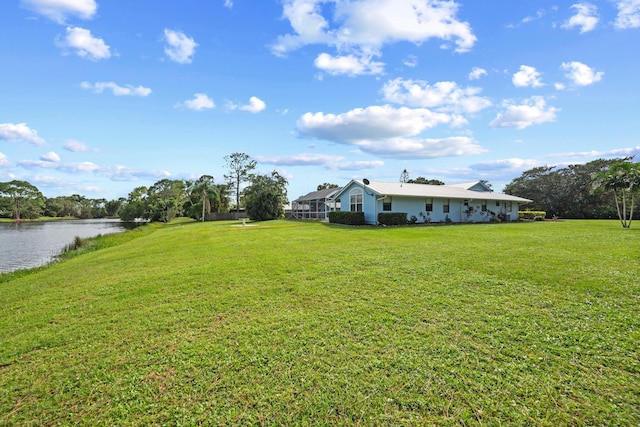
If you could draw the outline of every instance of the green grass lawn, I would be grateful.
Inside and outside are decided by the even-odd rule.
[[[353,228],[316,223],[277,221],[240,226],[235,222],[152,225],[122,234],[101,237],[77,255],[50,267],[0,276],[0,425],[549,425],[640,425],[640,228],[623,230],[618,221],[579,221],[389,228]]]

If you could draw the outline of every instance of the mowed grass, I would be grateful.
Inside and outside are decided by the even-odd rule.
[[[640,425],[640,229],[623,230],[617,221],[582,221],[389,228],[354,228],[302,222],[276,221],[240,226],[236,222],[154,225],[120,235],[102,237],[100,250],[90,251],[43,269],[0,276],[0,425],[15,425]]]

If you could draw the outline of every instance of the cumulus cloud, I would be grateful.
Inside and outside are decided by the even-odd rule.
[[[461,88],[454,82],[445,81],[429,85],[427,81],[397,78],[386,83],[382,89],[385,101],[416,107],[433,108],[441,112],[474,113],[490,106],[491,102],[486,98],[478,96],[482,89],[475,87]]]
[[[57,45],[62,48],[67,48],[74,49],[76,54],[80,57],[95,61],[102,59],[107,59],[111,57],[110,47],[101,39],[93,36],[89,30],[78,27],[66,27],[66,35],[63,39],[59,37],[56,41]]]
[[[198,45],[193,38],[186,36],[183,32],[166,29],[164,31],[165,40],[167,44],[164,50],[165,54],[173,61],[184,64],[191,63],[195,50]]]
[[[21,0],[21,4],[26,8],[44,16],[57,23],[64,24],[67,18],[72,16],[87,20],[94,18],[97,8],[96,0]]]
[[[403,62],[404,65],[408,67],[416,67],[418,63],[418,58],[414,55],[408,55],[406,59]]]
[[[5,140],[11,142],[25,141],[37,145],[45,145],[45,140],[38,136],[37,131],[28,127],[26,123],[20,123],[16,124],[10,123],[0,123],[0,140]]]
[[[513,75],[512,80],[513,84],[517,87],[539,87],[544,86],[540,78],[541,74],[537,71],[535,67],[525,65],[521,65],[520,70]]]
[[[224,6],[231,9],[233,6],[233,1],[231,0],[224,0]]]
[[[540,124],[547,122],[552,122],[556,120],[556,113],[560,110],[546,105],[545,99],[540,96],[534,96],[525,100],[522,104],[516,105],[506,101],[505,105],[506,109],[502,112],[498,114],[496,118],[490,122],[490,126],[494,128],[514,127],[518,129],[523,129],[533,125]]]
[[[215,104],[213,100],[203,93],[195,93],[193,99],[185,101],[177,105],[177,107],[181,106],[187,108],[191,110],[200,111],[207,109],[215,108]]]
[[[9,167],[10,165],[10,163],[7,157],[4,153],[0,152],[0,167]]]
[[[477,80],[484,76],[488,74],[486,70],[482,68],[478,67],[474,67],[470,73],[469,72],[468,79],[471,80]]]
[[[616,2],[618,10],[618,14],[615,23],[615,27],[619,29],[628,29],[640,27],[640,0],[620,0]]]
[[[355,109],[343,114],[305,113],[297,122],[297,130],[302,137],[323,139],[346,145],[354,146],[362,151],[386,157],[405,158],[426,158],[477,153],[485,151],[469,137],[454,137],[438,139],[430,138],[421,138],[415,137],[425,130],[441,124],[453,122],[451,115],[434,112],[424,108],[412,109],[406,107],[396,108],[386,105]]]
[[[344,74],[352,76],[371,74],[379,74],[383,72],[385,63],[373,61],[371,56],[367,57],[351,55],[339,56],[333,56],[326,53],[321,53],[313,63],[318,69],[331,75],[337,75]]]
[[[599,22],[597,11],[597,7],[595,5],[588,3],[578,3],[573,5],[570,7],[577,12],[562,25],[563,28],[570,29],[576,27],[580,27],[580,33],[585,33],[593,30]]]
[[[230,101],[226,103],[226,108],[230,110],[236,110],[247,111],[255,114],[260,112],[266,109],[266,103],[258,97],[252,96],[249,101],[249,104],[242,105],[238,105]]]
[[[51,162],[55,163],[60,162],[61,159],[59,155],[53,151],[50,152],[43,155],[42,155],[40,159],[47,162]]]
[[[452,47],[458,52],[465,52],[471,50],[477,39],[468,23],[457,20],[458,5],[455,1],[423,0],[285,0],[283,7],[283,18],[289,21],[294,32],[277,37],[271,48],[272,53],[277,56],[283,56],[292,51],[311,44],[321,44],[336,48],[338,55],[334,58],[349,58],[350,55],[365,58],[361,63],[368,63],[365,59],[380,55],[383,45],[404,41],[419,44],[434,38],[444,40],[445,47]],[[375,63],[376,67],[362,67],[368,73],[381,71],[382,63]],[[331,64],[334,69],[342,69],[345,65],[339,67],[335,60]],[[358,69],[351,59],[351,69],[353,74]],[[327,60],[318,63],[327,65]],[[324,56],[324,60],[332,58]]]
[[[579,86],[588,86],[601,80],[605,72],[596,71],[587,65],[577,61],[572,61],[574,62],[562,63],[561,67],[566,73],[566,77],[570,79],[575,84]]]
[[[82,82],[80,85],[81,89],[90,90],[96,93],[101,93],[107,90],[111,90],[112,94],[116,96],[134,96],[145,97],[152,93],[152,89],[141,86],[136,87],[132,85],[121,86],[113,82],[98,82],[94,83],[86,82]]]

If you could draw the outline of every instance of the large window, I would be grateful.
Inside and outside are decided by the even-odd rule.
[[[487,201],[485,200],[483,200],[481,206],[481,208],[482,212],[486,212],[487,210]]]
[[[350,192],[350,211],[355,212],[362,212],[363,210],[363,193],[361,189],[355,189]]]
[[[392,211],[392,198],[390,195],[383,200],[383,211]]]
[[[443,204],[443,213],[449,213],[450,211],[450,200],[448,199],[444,199]]]
[[[433,210],[433,198],[426,198],[425,205],[425,210],[428,212],[432,212]]]

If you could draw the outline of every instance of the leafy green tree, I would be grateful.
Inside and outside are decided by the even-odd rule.
[[[120,199],[115,200],[117,199],[111,200],[106,202],[105,205],[106,216],[111,217],[115,217],[119,215],[119,212],[126,200],[125,198],[118,198]]]
[[[592,177],[596,174],[605,170],[615,163],[624,159],[598,159],[587,163],[571,165],[563,168],[557,168],[553,166],[543,166],[530,169],[514,180],[505,187],[505,193],[530,199],[534,201],[527,207],[533,210],[546,211],[548,216],[557,216],[567,218],[613,218],[617,215],[603,192],[592,192]]]
[[[182,180],[176,180],[162,179],[151,186],[148,191],[148,204],[150,216],[149,218],[153,221],[169,222],[178,216],[182,215],[182,207],[184,202],[185,192],[185,182]]]
[[[225,178],[233,188],[236,199],[236,212],[239,212],[240,208],[241,185],[249,180],[252,172],[257,167],[257,162],[251,159],[251,157],[244,153],[236,152],[224,157],[226,164],[228,173],[224,175]]]
[[[428,179],[424,177],[420,176],[414,179],[409,179],[405,182],[410,183],[420,184],[435,185],[444,185],[445,183],[439,180],[433,179]]]
[[[251,184],[244,190],[247,216],[251,219],[257,221],[272,220],[284,217],[284,205],[288,203],[286,187],[288,183],[286,179],[280,175],[277,171],[273,171],[270,176],[266,175],[252,175]]]
[[[140,186],[131,191],[121,209],[120,213],[120,217],[122,221],[130,222],[139,219],[150,219],[148,204],[148,194],[147,196],[148,188],[145,186]]]
[[[190,217],[204,221],[205,215],[210,213],[214,204],[219,204],[220,195],[218,191],[218,188],[214,182],[214,177],[210,175],[204,175],[195,181],[186,183],[186,187],[187,195],[185,205],[185,212]]]
[[[635,197],[634,197],[640,188],[640,163],[633,163],[626,161],[622,161],[613,164],[610,168],[594,175],[594,184],[596,189],[603,189],[612,193],[614,198],[617,214],[623,228],[630,228],[633,217]]]
[[[337,188],[340,187],[336,184],[330,183],[326,183],[326,182],[317,186],[317,191],[319,191],[327,189]]]
[[[40,217],[43,213],[45,205],[45,199],[41,192],[33,185],[25,181],[14,180],[9,182],[0,183],[0,197],[6,199],[6,203],[12,211],[14,219],[18,221],[22,219],[32,219]]]

